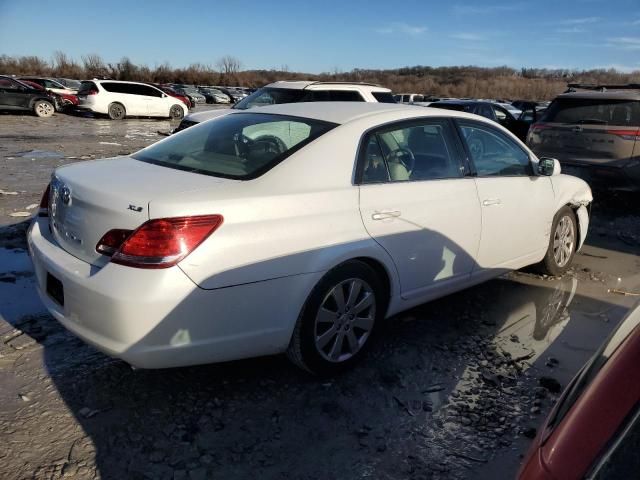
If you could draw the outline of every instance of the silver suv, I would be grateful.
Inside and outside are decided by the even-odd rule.
[[[556,157],[561,163],[563,173],[579,176],[595,187],[620,190],[640,190],[640,84],[620,85],[592,85],[570,84],[569,92],[560,95],[553,101],[540,121],[532,125],[527,135],[527,143],[538,157]]]
[[[386,103],[396,103],[389,89],[374,84],[362,83],[305,81],[277,81],[257,90],[234,105],[231,109],[211,110],[195,113],[186,116],[175,130],[174,133],[201,122],[227,114],[234,110],[245,110],[250,108],[276,104],[306,102],[331,101],[375,102]]]

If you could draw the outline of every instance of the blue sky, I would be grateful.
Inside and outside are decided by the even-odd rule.
[[[174,66],[185,66],[196,62],[212,65],[223,55],[230,54],[240,59],[244,68],[279,68],[285,64],[292,71],[318,72],[359,68],[389,68],[414,65],[462,65],[567,68],[616,68],[627,71],[640,69],[640,0],[560,0],[465,2],[449,1],[333,1],[258,1],[226,2],[204,1],[66,0],[59,2],[32,0],[0,0],[0,54],[50,57],[55,50],[61,50],[78,59],[82,54],[97,53],[110,63],[127,55],[132,61],[153,66],[167,61]]]

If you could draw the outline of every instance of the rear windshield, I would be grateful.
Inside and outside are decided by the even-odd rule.
[[[594,99],[574,98],[558,98],[552,102],[542,120],[548,122],[561,123],[627,126],[640,126],[640,102],[627,100]]]
[[[97,90],[97,88],[94,82],[90,81],[82,81],[80,87],[77,93],[81,95],[85,94],[86,95],[88,93],[92,90]]]
[[[211,122],[204,122],[183,131],[132,155],[134,159],[181,170],[227,178],[246,180],[258,177],[298,150],[336,126],[336,124],[298,117],[244,112],[228,115]]]
[[[380,103],[397,103],[393,95],[389,92],[372,92],[372,94],[376,100]]]

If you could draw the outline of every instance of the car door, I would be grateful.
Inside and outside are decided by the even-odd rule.
[[[29,108],[29,103],[30,97],[27,92],[27,88],[8,78],[2,77],[4,78],[0,78],[0,108],[13,109]]]
[[[150,86],[144,85],[136,85],[138,92],[146,106],[147,114],[150,116],[167,117],[169,112],[169,106],[162,92]]]
[[[482,233],[477,259],[479,269],[510,268],[520,268],[541,259],[547,247],[553,217],[554,195],[550,178],[536,175],[528,152],[514,139],[499,129],[487,123],[470,120],[456,120],[476,174],[476,183],[482,211]]]
[[[429,118],[386,126],[369,132],[362,141],[357,177],[360,185],[360,211],[365,227],[372,238],[389,253],[398,271],[403,299],[411,299],[429,293],[445,292],[469,277],[474,267],[480,236],[480,208],[475,184],[463,160],[462,150],[450,120]]]

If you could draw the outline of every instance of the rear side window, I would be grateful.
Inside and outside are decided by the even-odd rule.
[[[194,126],[136,153],[132,157],[137,160],[186,171],[227,178],[246,180],[258,177],[298,150],[336,126],[332,123],[297,117],[243,112],[225,116],[213,122],[205,122]]]
[[[511,139],[497,130],[477,122],[459,121],[462,134],[479,176],[532,176],[532,170],[528,154]]]
[[[103,82],[101,85],[106,91],[114,93],[134,94],[134,90],[131,84],[111,82]]]
[[[94,82],[90,81],[82,81],[79,89],[78,92],[79,95],[85,95],[89,93],[91,91],[97,91],[97,88]]]
[[[597,99],[571,98],[558,98],[552,102],[542,120],[546,122],[581,124],[627,126],[640,126],[640,101]]]
[[[374,98],[380,103],[397,103],[394,96],[389,92],[371,92]]]
[[[362,171],[362,183],[378,183],[386,180],[387,174],[389,180],[393,182],[402,181],[417,181],[453,178],[458,178],[463,175],[450,125],[446,120],[431,119],[426,121],[414,122],[400,126],[384,128],[370,135],[364,149],[361,153]]]
[[[355,91],[346,91],[336,90],[334,91],[330,91],[329,95],[330,101],[339,101],[360,102],[365,102],[364,98],[361,96],[359,92]]]
[[[0,78],[0,88],[5,89],[18,89],[18,84],[14,82],[9,79],[4,78]]]

